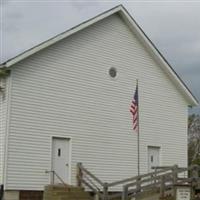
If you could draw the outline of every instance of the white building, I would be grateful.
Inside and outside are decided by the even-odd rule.
[[[0,184],[4,185],[4,191],[19,191],[23,190],[36,191],[42,191],[45,185],[50,183],[50,175],[44,171],[54,169],[68,184],[76,185],[76,163],[81,162],[102,181],[110,182],[132,176],[137,174],[137,134],[132,129],[132,117],[129,111],[136,84],[136,79],[139,80],[140,137],[140,167],[141,173],[147,172],[152,164],[161,165],[172,165],[187,166],[187,128],[188,106],[196,106],[198,102],[175,72],[136,23],[122,6],[118,6],[25,52],[6,62],[1,65],[2,70],[10,70],[9,75],[1,79],[1,104],[0,153]],[[109,71],[113,67],[116,71],[116,76],[111,78]]]

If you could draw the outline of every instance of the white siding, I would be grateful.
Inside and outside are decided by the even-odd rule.
[[[11,110],[6,189],[32,189],[41,190],[49,181],[49,175],[44,171],[51,168],[51,138],[55,136],[68,137],[72,138],[72,184],[76,184],[76,163],[81,162],[103,181],[109,182],[132,176],[137,173],[137,149],[136,142],[137,134],[132,131],[131,115],[129,109],[135,87],[136,79],[139,78],[140,113],[141,168],[142,172],[147,172],[147,146],[161,146],[161,164],[176,164],[187,166],[187,106],[183,97],[137,39],[118,16],[114,15],[44,50],[17,64],[12,70],[12,93]],[[117,78],[113,79],[108,76],[109,67],[116,67],[118,72]]]

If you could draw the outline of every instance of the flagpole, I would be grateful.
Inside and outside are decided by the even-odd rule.
[[[138,167],[137,165],[138,169],[138,175],[140,175],[140,127],[139,120],[140,122],[139,117],[139,89],[138,82],[139,82],[137,78],[136,82],[138,89],[138,109],[137,107],[138,111],[137,113],[138,117],[137,115],[138,119],[138,126],[137,141],[137,160],[138,164],[137,162]]]

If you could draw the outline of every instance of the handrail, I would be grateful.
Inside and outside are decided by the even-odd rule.
[[[100,180],[93,174],[87,170],[87,169],[83,167],[82,163],[79,163],[77,164],[79,169],[80,169],[87,174],[96,181],[102,186],[104,186],[104,183]]]
[[[174,167],[174,165],[170,166],[171,165],[167,166],[152,166],[151,169],[170,169]]]
[[[141,183],[154,180],[158,180],[155,177],[159,174],[165,173],[171,169],[163,169],[138,176],[136,176],[118,181],[113,182],[109,183],[104,183],[93,174],[86,169],[81,163],[78,163],[77,166],[78,170],[78,174],[77,176],[78,182],[82,183],[88,187],[96,194],[100,195],[100,196],[103,200],[112,199],[115,197],[121,197],[122,195],[122,193],[121,192],[117,194],[108,194],[109,187],[110,188],[119,185],[123,185],[128,183],[132,185],[143,184]],[[95,183],[92,181],[94,181],[101,186],[101,189],[97,187]],[[146,177],[151,177],[146,180],[148,181],[141,180],[142,179]],[[142,181],[140,183],[139,179],[140,180]],[[103,194],[100,193],[103,192]]]
[[[172,174],[173,173],[166,173],[168,174],[156,176],[148,178],[143,180],[139,180],[135,182],[130,183],[125,186],[130,187],[131,187],[136,185],[138,181],[140,183],[138,184],[146,183],[147,181],[147,183],[151,181],[158,180],[162,177],[164,176],[168,176]]]
[[[48,170],[50,171],[46,170],[45,173],[52,173],[53,175],[52,184],[54,185],[55,180],[54,177],[56,176],[63,185],[67,187],[68,186],[64,181],[56,172],[57,171],[52,170]]]
[[[102,199],[104,199],[104,194],[100,194],[103,193],[101,192],[107,190],[105,189],[106,183],[104,183],[93,174],[90,172],[84,167],[83,167],[82,163],[77,163],[77,173],[78,171],[77,176],[78,186],[81,186],[83,184],[89,188]],[[102,188],[99,188],[100,187]]]
[[[198,170],[200,170],[200,167],[198,166],[192,166],[188,168],[177,168],[179,167],[176,165],[172,166],[160,167],[154,167],[155,171],[157,169],[162,169],[166,170],[166,172],[162,174],[159,170],[155,177],[151,177],[149,178],[147,177],[151,174],[144,174],[143,177],[144,179],[141,178],[137,183],[136,181],[129,184],[124,185],[123,190],[122,200],[127,200],[130,195],[133,195],[130,197],[136,196],[138,191],[137,189],[137,185],[139,185],[140,191],[144,190],[145,189],[151,188],[153,184],[149,181],[154,181],[154,184],[160,187],[160,196],[163,197],[164,195],[165,190],[170,187],[172,188],[173,187],[178,184],[188,183],[189,184],[195,179],[193,178],[180,178],[179,179],[178,174],[188,171],[196,172],[195,175],[196,176],[195,181],[200,180],[198,177]],[[134,189],[130,189],[128,188],[132,188],[135,187]],[[172,171],[167,173],[166,174],[167,171]]]
[[[78,169],[78,173],[77,177],[79,182],[85,185],[91,189],[95,194],[99,195],[100,199],[105,200],[110,200],[117,197],[121,197],[122,199],[123,200],[127,200],[129,196],[130,197],[134,197],[137,196],[138,192],[144,191],[144,190],[157,187],[158,188],[160,188],[160,196],[163,197],[166,190],[167,189],[172,188],[177,184],[181,184],[186,182],[189,183],[195,179],[193,178],[179,178],[177,175],[186,171],[194,171],[196,172],[195,176],[197,176],[198,172],[196,171],[199,170],[200,172],[200,166],[185,168],[180,168],[176,165],[172,166],[168,166],[154,167],[155,171],[141,175],[109,183],[104,183],[93,174],[86,169],[81,163],[77,164]],[[108,192],[110,188],[115,186],[119,186],[121,185],[123,189],[122,192],[121,192],[114,194],[109,194]],[[101,188],[97,188],[96,184],[99,184]],[[200,178],[196,178],[195,180],[199,180],[200,182]],[[87,180],[86,176],[90,177]]]
[[[156,171],[157,172],[152,172],[141,175],[137,176],[139,175],[129,178],[114,182],[108,184],[109,187],[112,187],[116,185],[122,184],[128,182],[133,181],[139,178],[142,178],[148,176],[156,175],[158,173],[163,173],[170,170],[171,169],[162,169],[164,170]]]
[[[138,176],[134,176],[134,177],[129,178],[118,181],[110,183],[108,183],[108,187],[112,187],[118,185],[128,182],[136,180]]]

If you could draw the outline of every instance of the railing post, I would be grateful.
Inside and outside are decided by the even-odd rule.
[[[82,182],[83,174],[81,169],[82,163],[77,163],[77,186],[80,187],[82,186]]]
[[[127,200],[128,198],[128,187],[127,186],[123,186],[122,199],[120,200]]]
[[[165,188],[165,176],[161,176],[161,180],[160,189],[160,197],[161,199],[164,198]]]
[[[198,165],[193,165],[192,168],[192,177],[194,178],[198,178],[199,176],[199,169]]]
[[[136,191],[139,192],[140,192],[141,188],[141,182],[140,184],[141,179],[140,175],[136,180]]]
[[[108,183],[104,183],[103,190],[103,200],[108,200]]]
[[[52,182],[53,186],[55,182],[55,175],[53,170],[52,172]]]
[[[173,185],[176,185],[177,184],[178,174],[178,165],[174,165],[173,170]]]
[[[155,173],[153,177],[154,179],[154,183],[156,183],[157,170],[157,166],[155,169]]]
[[[176,187],[178,176],[178,165],[174,165],[173,170],[173,195],[175,199],[176,197]]]

